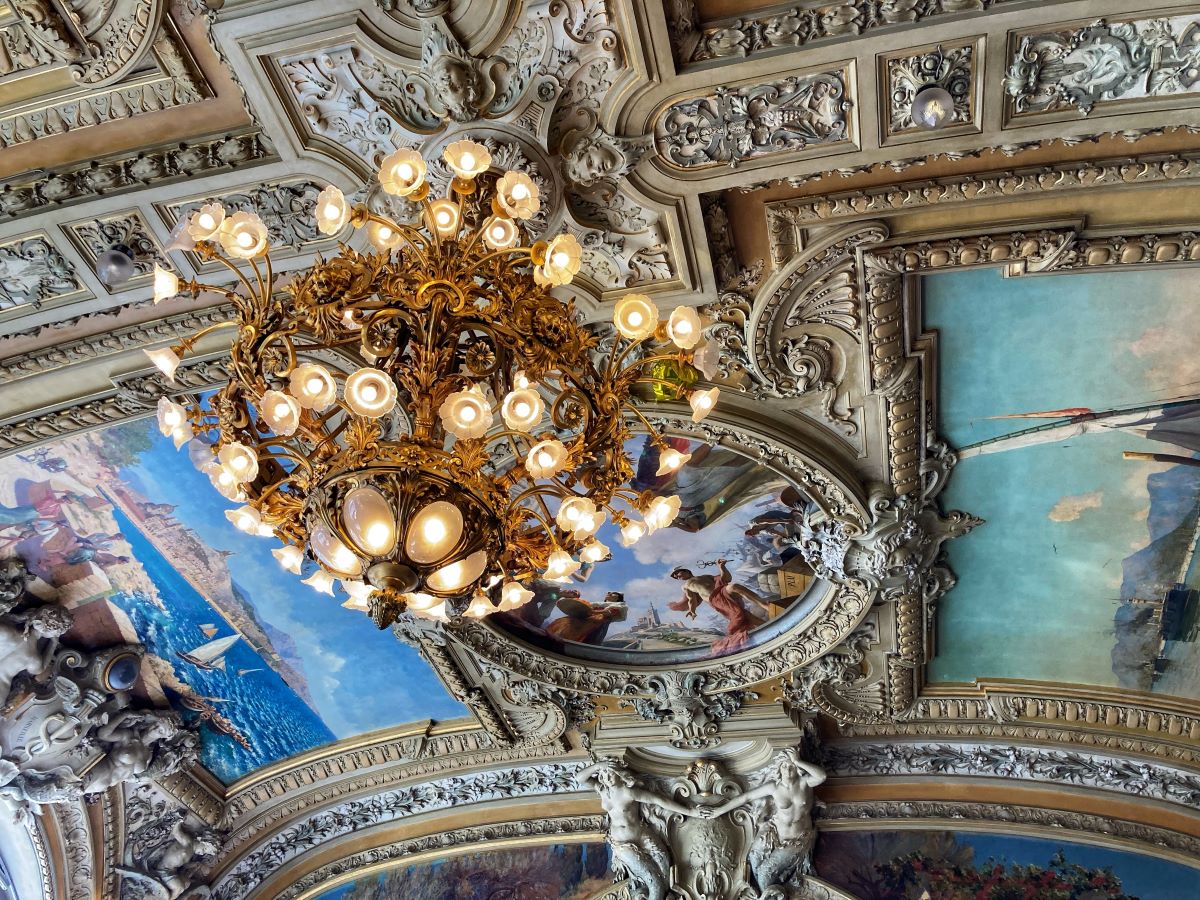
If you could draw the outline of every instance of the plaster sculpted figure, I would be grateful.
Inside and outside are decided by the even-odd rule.
[[[0,757],[0,806],[6,806],[11,813],[15,824],[21,824],[26,821],[30,812],[40,815],[42,804],[75,800],[82,796],[81,782],[69,766],[58,766],[46,772],[34,771],[22,772],[19,766],[11,760]]]
[[[139,710],[125,709],[103,722],[94,732],[94,740],[104,749],[104,757],[85,774],[85,791],[89,794],[99,793],[124,781],[149,779],[173,773],[192,764],[198,753],[198,740],[195,734],[186,730],[177,714],[163,710]]]
[[[172,900],[186,897],[190,899],[210,896],[207,886],[193,887],[195,883],[203,879],[220,849],[217,833],[203,826],[189,826],[184,810],[177,810],[156,820],[136,834],[136,852],[132,860],[136,867],[124,866],[119,869],[125,878],[141,885],[146,889],[145,896]]]
[[[812,851],[816,836],[811,816],[814,801],[813,788],[827,780],[823,770],[801,759],[796,749],[788,748],[778,754],[773,765],[764,772],[762,784],[715,809],[714,815],[722,815],[736,808],[758,801],[754,809],[755,837],[749,853],[749,862],[752,874],[763,896],[786,896],[789,888],[800,888],[803,877],[810,869]]]
[[[608,839],[618,868],[623,868],[636,887],[633,896],[637,900],[666,900],[670,884],[671,861],[662,827],[658,827],[646,817],[656,808],[681,815],[708,818],[710,814],[707,808],[691,809],[670,798],[663,797],[639,787],[636,776],[615,760],[602,760],[580,772],[578,779],[581,786],[593,788],[598,793],[609,820]]]
[[[590,131],[575,129],[564,134],[560,149],[562,175],[574,187],[592,187],[605,182],[613,185],[628,174],[640,161],[650,147],[651,138],[623,138],[612,135],[595,125]]]
[[[73,625],[73,618],[70,612],[58,606],[48,605],[39,608],[25,616],[23,629],[14,623],[15,616],[11,616],[5,621],[0,621],[0,705],[5,705],[15,682],[22,676],[35,680],[46,673],[58,647],[58,639]]]

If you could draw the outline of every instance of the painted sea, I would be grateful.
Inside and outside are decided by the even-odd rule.
[[[135,554],[159,590],[169,615],[135,596],[119,593],[109,598],[128,614],[138,633],[157,655],[170,661],[181,679],[200,695],[206,697],[245,734],[253,735],[250,750],[239,745],[232,737],[202,725],[202,763],[221,780],[229,782],[261,766],[335,740],[333,732],[296,692],[242,639],[225,652],[225,670],[201,668],[176,656],[206,642],[236,633],[235,629],[183,578],[119,508],[113,513]],[[217,630],[208,637],[200,626],[217,625]],[[265,721],[273,724],[268,728],[260,727]]]

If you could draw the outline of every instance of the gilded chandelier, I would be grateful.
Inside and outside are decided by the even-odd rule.
[[[186,245],[237,274],[229,288],[188,281],[156,266],[155,303],[182,293],[219,292],[232,304],[236,316],[165,349],[146,352],[171,381],[182,357],[207,330],[237,328],[226,362],[229,380],[204,402],[185,407],[165,397],[159,403],[159,428],[179,446],[202,434],[192,453],[224,498],[243,504],[225,514],[242,531],[279,538],[276,559],[296,575],[310,556],[319,566],[305,582],[332,595],[335,581],[382,623],[405,609],[425,616],[480,615],[520,606],[534,595],[526,587],[534,577],[566,581],[585,563],[599,563],[611,553],[595,536],[609,517],[627,545],[676,518],[680,499],[631,490],[632,466],[623,446],[638,423],[660,449],[660,475],[678,469],[689,457],[665,442],[634,403],[635,386],[646,383],[657,397],[687,398],[697,422],[712,410],[719,389],[687,390],[696,368],[712,372],[716,349],[702,342],[702,323],[693,309],[680,306],[662,324],[649,296],[626,294],[615,306],[616,336],[604,343],[577,322],[572,305],[555,297],[550,289],[568,285],[580,268],[582,248],[570,233],[522,246],[527,220],[539,211],[539,187],[523,172],[491,173],[489,150],[472,141],[457,141],[443,155],[454,175],[446,197],[431,198],[422,156],[400,149],[383,160],[378,176],[382,191],[410,202],[411,221],[396,221],[349,202],[335,186],[322,190],[314,210],[321,233],[364,227],[373,250],[363,254],[345,245],[276,289],[265,224],[254,213],[205,204],[179,227]]]

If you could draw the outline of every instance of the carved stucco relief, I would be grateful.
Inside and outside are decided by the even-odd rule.
[[[25,305],[37,308],[48,302],[83,293],[86,289],[76,273],[74,267],[45,235],[36,235],[0,244],[0,313]]]
[[[1095,107],[1126,101],[1144,100],[1167,101],[1200,91],[1200,16],[1193,14],[1097,21],[1059,30],[1017,35],[1005,81],[1011,116],[1020,117],[1072,108],[1088,116]]]
[[[1004,200],[1078,189],[1196,182],[1200,177],[1200,153],[1189,151],[1051,164],[901,183],[852,191],[825,193],[818,197],[783,201],[767,205],[768,228],[772,243],[772,256],[777,262],[790,256],[804,227],[823,222],[885,215],[892,212],[925,208],[941,204]]]
[[[675,0],[672,20],[675,24],[674,42],[680,61],[694,63],[712,60],[733,59],[837,40],[847,40],[876,30],[909,26],[960,14],[1002,9],[1010,0],[884,0],[876,4],[837,3],[813,7],[796,7],[698,26],[695,21],[693,0]]]
[[[601,104],[625,66],[622,40],[606,3],[555,3],[544,11],[529,10],[520,17],[500,49],[483,59],[462,48],[441,16],[425,17],[420,70],[356,39],[318,53],[284,54],[276,59],[280,82],[296,106],[302,129],[318,149],[335,154],[351,153],[369,171],[386,154],[399,147],[419,147],[431,161],[431,181],[446,173],[436,157],[445,142],[467,136],[485,143],[493,153],[493,168],[516,168],[529,174],[541,188],[544,211],[532,225],[536,232],[570,231],[584,247],[584,271],[597,292],[672,283],[681,275],[675,246],[679,229],[675,213],[634,192],[623,181],[650,148],[651,138],[623,138],[600,127]]]
[[[854,76],[848,65],[817,72],[795,75],[762,84],[718,87],[713,93],[675,102],[658,115],[654,126],[657,149],[665,161],[675,168],[688,169],[724,165],[734,166],[764,156],[795,154],[855,140],[851,94]]]
[[[911,111],[914,98],[924,87],[935,86],[943,88],[950,94],[954,106],[939,131],[978,124],[979,108],[976,82],[979,60],[982,56],[979,45],[972,42],[939,46],[929,51],[888,55],[882,59],[882,82],[888,92],[881,105],[883,112],[885,137],[915,134],[936,137],[913,120]]]
[[[75,223],[63,227],[88,264],[94,269],[98,256],[115,245],[121,245],[133,252],[134,273],[130,281],[116,289],[126,289],[134,287],[151,275],[156,264],[169,267],[160,243],[139,210],[127,210],[116,214]]]

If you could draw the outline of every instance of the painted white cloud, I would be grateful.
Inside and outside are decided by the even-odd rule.
[[[1100,508],[1103,502],[1104,496],[1104,491],[1094,491],[1085,494],[1062,497],[1050,511],[1048,516],[1051,521],[1058,522],[1068,522],[1078,520],[1086,510]]]
[[[1147,388],[1158,396],[1169,396],[1182,391],[1190,390],[1200,379],[1200,354],[1195,353],[1195,330],[1188,328],[1161,326],[1147,329],[1138,339],[1130,344],[1130,351],[1139,358],[1147,358],[1149,363],[1146,373]]]

